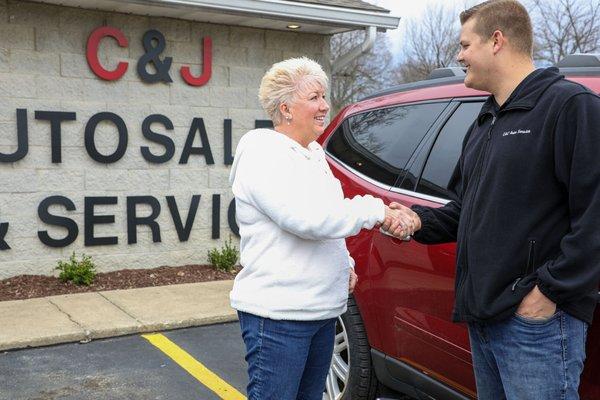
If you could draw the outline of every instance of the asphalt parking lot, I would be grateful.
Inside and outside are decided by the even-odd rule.
[[[215,400],[245,400],[247,380],[244,345],[240,335],[239,326],[236,322],[175,330],[151,334],[142,334],[92,341],[88,343],[73,343],[4,352],[0,353],[0,400]],[[409,399],[391,391],[384,390],[383,396],[398,399]]]
[[[244,358],[244,347],[237,322],[170,331],[152,335],[136,335],[95,341],[5,352],[0,354],[0,400],[100,400],[151,400],[175,399],[182,400],[245,399],[245,389],[247,382]]]

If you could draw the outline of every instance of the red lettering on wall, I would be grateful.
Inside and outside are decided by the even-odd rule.
[[[120,47],[128,47],[128,41],[123,32],[116,28],[107,26],[103,26],[94,30],[89,36],[87,44],[86,56],[88,64],[94,73],[99,77],[106,80],[116,80],[122,77],[128,69],[128,62],[119,62],[115,70],[110,71],[105,69],[101,64],[98,58],[98,49],[100,41],[104,37],[109,36],[115,39]]]
[[[128,47],[128,41],[122,31],[116,28],[107,26],[102,26],[94,30],[90,35],[87,42],[86,57],[88,64],[94,73],[102,79],[111,81],[120,79],[126,73],[129,63],[124,61],[119,62],[116,68],[112,71],[104,68],[101,64],[98,58],[98,52],[100,41],[105,37],[109,36],[116,40],[120,47]],[[202,56],[203,62],[202,71],[199,76],[193,76],[188,65],[180,67],[180,73],[183,79],[188,85],[195,86],[203,86],[210,80],[212,73],[212,41],[211,37],[204,37],[202,41],[202,48],[203,52]],[[150,62],[158,62],[161,58],[151,58]],[[166,68],[166,74],[170,65],[170,56],[169,58],[169,64]],[[152,49],[146,49],[147,53]]]
[[[181,67],[180,72],[182,77],[186,83],[192,86],[201,86],[207,83],[211,77],[212,69],[212,39],[209,37],[203,37],[203,71],[201,75],[197,77],[195,77],[191,74],[189,66],[185,66]]]

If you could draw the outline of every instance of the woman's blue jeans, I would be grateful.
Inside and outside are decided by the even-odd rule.
[[[327,375],[331,362],[334,344],[336,319],[313,321],[274,320],[239,311],[238,314],[243,338],[247,352],[245,358],[248,364],[249,383],[247,389],[248,400],[322,400]]]
[[[533,320],[517,315],[501,322],[489,324],[469,323],[469,332],[479,400],[579,400],[578,388],[585,357],[585,345],[588,327],[586,323],[558,309],[552,317],[542,320]]]

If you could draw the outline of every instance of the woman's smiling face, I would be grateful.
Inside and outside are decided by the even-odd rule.
[[[309,143],[317,139],[325,131],[325,118],[329,110],[329,106],[325,98],[325,92],[321,85],[314,83],[305,86],[299,90],[294,99],[289,106],[289,113],[291,116],[290,125],[298,134],[307,139]]]

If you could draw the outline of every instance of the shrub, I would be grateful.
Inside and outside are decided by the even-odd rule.
[[[81,261],[77,260],[74,252],[73,252],[68,262],[60,261],[59,260],[56,269],[60,271],[59,278],[63,281],[71,281],[76,284],[89,286],[93,281],[96,275],[95,265],[92,261],[90,256],[83,254]]]
[[[226,272],[230,272],[233,268],[238,260],[239,256],[239,252],[237,248],[232,245],[231,236],[228,241],[226,241],[224,245],[221,249],[215,248],[208,251],[208,259],[211,264],[215,269]]]

